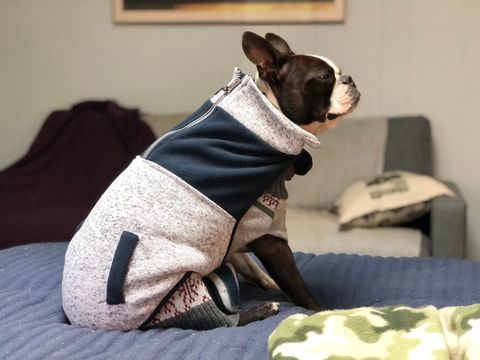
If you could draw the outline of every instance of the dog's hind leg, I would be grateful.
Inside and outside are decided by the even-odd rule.
[[[202,277],[197,273],[191,273],[172,295],[168,299],[148,323],[142,327],[146,329],[151,328],[167,328],[174,327],[186,329],[203,330],[213,329],[219,327],[237,326],[240,316],[237,312],[233,313],[225,310],[226,303],[216,286],[221,282],[220,275],[215,276],[219,281],[212,281]],[[224,291],[225,295],[239,292],[232,289],[232,291]],[[229,270],[229,266],[224,266],[222,272],[224,273]],[[230,297],[229,301],[234,302]],[[234,282],[232,286],[237,286]],[[213,293],[210,289],[214,289]]]
[[[228,262],[232,263],[238,273],[240,273],[245,280],[247,282],[256,284],[262,288],[266,290],[280,290],[280,289],[273,279],[260,268],[251,257],[248,253],[234,253],[228,257]]]

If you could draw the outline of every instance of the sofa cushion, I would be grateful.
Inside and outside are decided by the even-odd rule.
[[[362,181],[355,182],[344,191],[336,203],[341,229],[347,229],[353,227],[363,227],[390,226],[415,220],[430,211],[430,200],[440,196],[453,196],[453,192],[448,187],[431,177],[403,171],[394,171],[385,173],[368,182]]]
[[[355,181],[370,179],[380,174],[383,170],[385,150],[388,126],[387,118],[367,118],[363,119],[346,119],[334,129],[319,136],[323,146],[319,149],[310,151],[313,158],[313,167],[305,177],[296,176],[286,185],[289,192],[289,204],[296,207],[313,208],[325,208],[331,206],[345,188]]]
[[[384,256],[406,257],[429,256],[428,245],[428,239],[419,230],[399,227],[386,227],[369,229],[357,228],[346,231],[339,231],[338,218],[326,210],[318,210],[294,208],[287,208],[287,221],[286,221],[290,246],[293,251],[299,251],[316,254],[337,253]]]
[[[432,137],[430,123],[428,119],[422,116],[405,116],[403,117],[397,117],[389,118],[388,123],[388,132],[385,156],[384,171],[401,170],[432,176]]]

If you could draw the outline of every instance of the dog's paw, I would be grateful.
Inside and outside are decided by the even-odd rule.
[[[280,309],[280,303],[278,302],[267,302],[259,305],[258,308],[262,310],[265,315],[264,319],[265,318],[276,314],[279,313]]]
[[[262,304],[265,306],[266,310],[270,315],[269,316],[275,315],[279,313],[280,311],[280,303],[275,301],[271,302]]]
[[[239,326],[245,325],[251,322],[265,319],[266,318],[272,316],[276,314],[280,311],[280,303],[276,302],[266,302],[252,308],[242,312],[239,315]]]

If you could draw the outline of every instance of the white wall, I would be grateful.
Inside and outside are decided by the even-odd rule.
[[[73,0],[13,1],[0,0],[0,169],[24,154],[46,116],[53,109],[65,108],[84,99],[117,99],[123,106],[138,107],[144,111],[165,114],[192,110],[228,79],[234,66],[239,66],[250,72],[254,70],[243,57],[240,45],[240,34],[247,29],[260,32],[274,31],[285,37],[296,51],[322,54],[332,58],[354,77],[363,94],[363,99],[356,115],[382,115],[424,114],[432,120],[435,143],[435,169],[439,177],[456,180],[468,201],[469,257],[480,260],[480,141],[476,139],[480,129],[480,90],[480,40],[480,2],[475,0],[353,0],[347,1],[347,20],[343,25],[236,26],[204,26],[114,25],[111,18],[111,1],[102,0]]]

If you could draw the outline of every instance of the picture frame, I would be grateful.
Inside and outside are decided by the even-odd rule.
[[[243,23],[253,23],[262,24],[338,22],[344,21],[345,13],[345,0],[220,0],[114,0],[113,7],[113,15],[115,23],[161,23],[165,24],[186,23],[216,23],[220,24]]]

